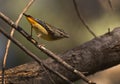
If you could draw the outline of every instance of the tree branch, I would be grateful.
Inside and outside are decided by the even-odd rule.
[[[73,66],[77,69],[84,72],[89,72],[85,75],[92,75],[92,74],[102,70],[104,70],[119,64],[120,62],[120,26],[119,28],[115,28],[112,32],[109,32],[99,37],[92,39],[92,40],[85,43],[80,46],[77,47],[67,51],[64,53],[60,55],[66,62]],[[47,76],[38,64],[34,62],[30,63],[29,63],[13,68],[6,71],[7,77],[8,82],[10,83],[17,84],[17,83],[22,84],[29,84],[33,83],[40,84],[52,84],[49,82],[51,81],[47,79]],[[64,67],[59,64],[59,63],[55,61],[50,58],[44,61],[48,66],[62,74],[68,78],[72,81],[75,81],[79,79],[79,76],[78,76],[73,73],[69,71]],[[51,74],[51,75],[57,84],[65,84],[64,81],[63,81],[57,77],[53,74]]]

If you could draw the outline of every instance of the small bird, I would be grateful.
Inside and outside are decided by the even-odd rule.
[[[32,29],[34,29],[37,34],[38,39],[40,37],[48,41],[52,41],[64,38],[69,38],[69,35],[63,31],[63,30],[50,25],[51,24],[49,24],[38,19],[36,19],[31,16],[24,13],[23,12],[24,17],[25,15],[27,19],[31,25],[31,37],[32,35]]]

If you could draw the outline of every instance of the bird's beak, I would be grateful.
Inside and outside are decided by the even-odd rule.
[[[24,13],[22,14],[27,17],[30,16]]]

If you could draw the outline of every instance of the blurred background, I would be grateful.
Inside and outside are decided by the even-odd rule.
[[[70,35],[70,38],[56,41],[49,42],[41,39],[37,39],[35,33],[34,33],[33,37],[37,40],[42,44],[43,44],[49,49],[57,54],[64,52],[70,49],[80,45],[94,38],[86,29],[79,19],[76,13],[72,0],[36,0],[29,9],[26,13],[31,15],[36,18],[38,18],[48,23],[64,30]],[[112,30],[116,27],[120,27],[120,0],[111,0],[113,8],[113,11],[110,7],[108,3],[108,0],[76,0],[77,4],[79,8],[79,11],[84,19],[91,29],[95,32],[97,36],[103,35],[104,33],[108,32],[109,27],[111,31]],[[29,1],[30,0],[0,0],[0,11],[2,12],[9,17],[15,22],[18,17],[18,16]],[[91,76],[90,75],[90,79],[94,81],[98,84],[119,84],[120,82],[120,70],[119,72],[120,67],[119,65],[104,71],[100,72],[99,72]],[[28,56],[20,49],[14,44],[12,43],[9,50],[9,53],[7,61],[7,68],[13,67],[27,62],[32,61],[32,59]],[[46,59],[47,57],[46,55],[41,52],[37,49],[22,36],[17,32],[15,32],[14,37],[30,50],[37,55],[42,59]],[[1,33],[0,35],[0,62],[1,64],[5,49],[7,39]],[[18,24],[22,27],[29,33],[30,33],[30,25],[24,16]],[[4,22],[0,19],[0,28],[4,28],[9,34],[11,27]],[[81,82],[81,84],[85,84],[81,81],[77,81],[76,84],[80,84],[78,83]]]

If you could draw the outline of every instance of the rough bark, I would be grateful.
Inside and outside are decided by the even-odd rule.
[[[77,69],[83,72],[87,72],[86,76],[87,75],[91,75],[102,70],[106,69],[119,64],[120,62],[120,27],[117,27],[119,28],[115,28],[112,32],[109,32],[99,37],[97,37],[79,46],[69,50],[60,55],[65,61]],[[17,84],[52,84],[50,80],[49,79],[48,74],[43,70],[41,66],[40,66],[35,62],[31,62],[33,63],[27,63],[23,65],[21,65],[11,69],[8,69],[6,72],[6,80],[8,83]],[[71,72],[67,70],[58,63],[50,58],[48,58],[48,59],[44,61],[50,67],[54,70],[55,70],[61,73],[72,81],[76,81],[76,80],[80,79],[80,78]],[[56,83],[57,84],[66,84],[66,82],[62,80],[58,77],[51,73],[51,75],[53,79]]]

